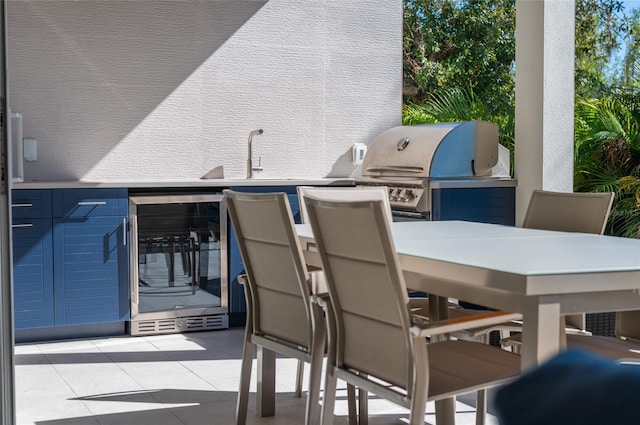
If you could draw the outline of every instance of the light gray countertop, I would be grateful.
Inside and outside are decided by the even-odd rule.
[[[348,186],[354,184],[354,180],[350,178],[320,178],[316,179],[294,178],[284,179],[188,179],[166,180],[143,180],[121,181],[75,181],[71,180],[59,181],[38,181],[16,182],[12,183],[12,189],[60,189],[83,188],[175,188],[222,187],[299,186],[303,185],[322,186]]]

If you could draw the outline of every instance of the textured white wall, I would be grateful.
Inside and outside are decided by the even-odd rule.
[[[265,133],[254,138],[254,158],[261,157],[264,169],[259,178],[352,176],[359,171],[351,163],[350,149],[353,142],[370,143],[378,133],[401,122],[402,0],[135,0],[53,0],[19,0],[8,2],[10,106],[24,115],[24,136],[38,139],[38,161],[25,164],[25,180],[77,179],[99,181],[198,178],[215,167],[223,166],[227,178],[245,177],[248,132],[261,127]]]

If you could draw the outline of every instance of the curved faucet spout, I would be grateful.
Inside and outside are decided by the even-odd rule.
[[[252,138],[256,135],[260,135],[264,133],[263,129],[258,129],[250,132],[248,142],[250,143],[252,142]]]
[[[263,129],[257,129],[249,133],[248,142],[248,147],[247,170],[247,179],[251,179],[253,176],[253,171],[262,171],[262,167],[253,167],[252,152],[252,143],[254,135],[259,135],[263,134]]]

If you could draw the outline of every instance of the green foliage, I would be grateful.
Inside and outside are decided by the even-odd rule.
[[[633,111],[626,105],[624,100],[616,97],[605,96],[600,99],[581,100],[577,102],[575,112],[575,164],[574,187],[576,191],[593,192],[614,191],[616,195],[607,229],[607,233],[623,236],[635,236],[640,226],[640,122],[637,111]],[[640,93],[636,93],[636,99]]]
[[[513,107],[514,93],[513,65],[515,58],[515,0],[482,1],[478,0],[461,1],[453,0],[406,0],[404,4],[404,57],[403,70],[405,103],[420,103],[445,89],[456,89],[474,92],[492,111],[503,111]]]
[[[403,74],[404,90],[403,123],[407,125],[470,120],[484,120],[496,123],[500,129],[500,143],[514,151],[514,122],[515,0],[404,0]],[[618,0],[576,0],[575,92],[576,96],[575,123],[575,167],[574,186],[576,191],[614,191],[616,195],[607,231],[612,234],[634,236],[640,224],[640,78],[640,9],[625,16],[623,3]],[[623,45],[627,47],[619,72],[608,72],[611,56]]]
[[[513,153],[514,131],[514,123],[513,114],[502,115],[495,115],[477,96],[462,89],[448,89],[432,95],[432,97],[419,104],[411,103],[403,105],[403,125],[411,125],[431,123],[481,120],[493,122],[500,127],[500,143],[509,148]]]
[[[634,9],[629,17],[627,21],[628,27],[628,31],[624,39],[626,46],[626,53],[623,60],[621,77],[615,83],[620,87],[632,86],[630,87],[640,88],[640,9]]]
[[[620,0],[576,0],[576,33],[575,37],[576,43],[575,53],[576,57],[575,66],[576,95],[583,98],[598,97],[607,92],[612,83],[605,72],[612,53],[620,47],[620,36],[626,34],[629,28],[629,24],[622,14],[624,7]]]

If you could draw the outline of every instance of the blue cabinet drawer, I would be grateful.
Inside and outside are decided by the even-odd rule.
[[[126,189],[108,189],[75,189],[57,190],[53,192],[53,217],[60,218],[70,218],[83,219],[88,217],[103,216],[126,216],[128,207]]]
[[[52,213],[52,203],[51,190],[12,190],[11,195],[12,217],[20,219],[25,218],[42,218],[51,217]]]

